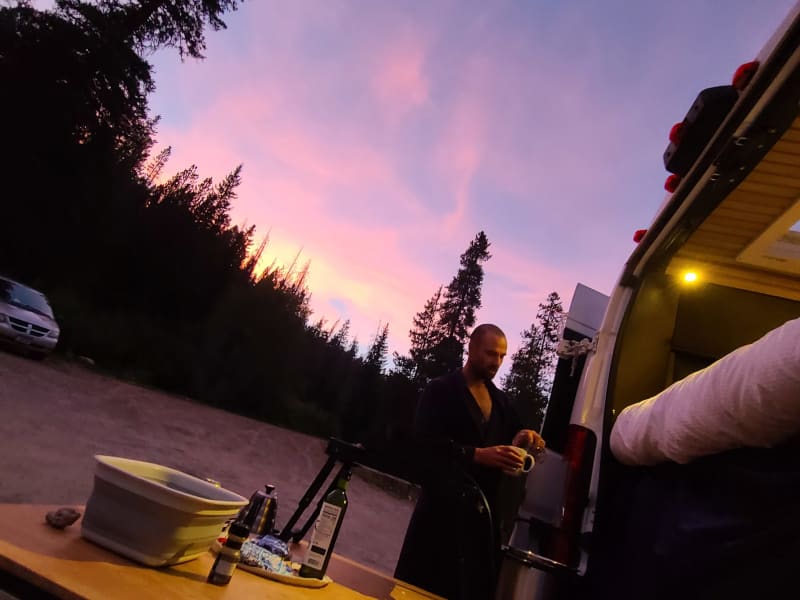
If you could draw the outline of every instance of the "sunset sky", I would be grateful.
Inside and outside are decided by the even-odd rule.
[[[363,349],[370,342],[380,323],[390,323],[390,350],[406,352],[411,319],[441,284],[447,284],[459,268],[459,257],[479,230],[485,231],[491,243],[478,321],[493,321],[508,332],[511,355],[547,293],[557,290],[567,308],[577,282],[608,294],[633,247],[633,231],[647,227],[665,196],[662,156],[670,127],[682,118],[701,88],[728,84],[737,65],[753,59],[794,3],[788,0],[660,1],[603,1],[512,0],[506,1],[249,0],[226,16],[227,30],[208,33],[206,60],[181,62],[175,50],[153,55],[157,90],[151,98],[151,113],[161,115],[157,147],[172,146],[169,174],[196,163],[201,175],[220,179],[242,162],[243,180],[232,214],[235,223],[256,225],[257,241],[268,235],[267,262],[310,261],[313,319],[349,319]]]

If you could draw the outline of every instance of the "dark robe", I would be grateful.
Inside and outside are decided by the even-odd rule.
[[[415,417],[414,438],[417,445],[411,459],[416,461],[422,492],[410,521],[395,573],[397,578],[452,600],[487,600],[492,598],[496,579],[500,544],[508,539],[521,495],[524,491],[524,478],[507,477],[499,470],[480,466],[473,462],[474,448],[509,444],[522,426],[506,395],[490,382],[486,384],[492,400],[492,413],[486,422],[468,387],[460,369],[428,383],[419,401]]]

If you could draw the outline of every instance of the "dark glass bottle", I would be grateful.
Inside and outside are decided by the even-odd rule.
[[[249,534],[249,530],[247,526],[238,522],[234,522],[229,528],[226,541],[219,550],[208,576],[207,582],[217,585],[226,585],[229,583],[237,564],[239,563],[241,555],[240,551],[243,544],[247,539]]]
[[[307,553],[299,572],[300,576],[320,579],[324,577],[348,505],[346,490],[351,475],[349,471],[345,471],[337,480],[336,488],[330,491],[326,496],[323,502],[312,534]]]

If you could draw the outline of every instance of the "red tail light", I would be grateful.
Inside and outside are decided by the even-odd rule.
[[[732,86],[741,91],[743,89],[747,86],[758,69],[759,65],[759,61],[750,61],[752,62],[745,63],[739,66],[735,72],[732,81]]]
[[[680,176],[675,174],[671,174],[666,180],[664,186],[665,190],[669,192],[669,193],[673,193],[677,188],[681,180]]]
[[[669,133],[669,141],[676,146],[679,145],[682,137],[685,126],[684,122],[679,122],[674,124]]]
[[[633,240],[635,243],[639,243],[644,237],[647,231],[647,229],[639,229],[634,233]]]
[[[564,455],[568,468],[565,486],[565,498],[561,526],[553,539],[553,558],[565,564],[574,565],[579,557],[579,540],[582,514],[587,502],[596,442],[594,432],[584,427],[570,424]]]

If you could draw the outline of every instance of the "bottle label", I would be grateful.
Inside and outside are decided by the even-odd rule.
[[[216,567],[213,574],[217,577],[220,577],[226,579],[230,578],[234,572],[236,567],[236,562],[223,558]]]
[[[304,562],[307,565],[316,569],[322,568],[334,534],[336,530],[336,526],[341,516],[342,508],[328,503],[324,502],[321,508],[320,514],[316,522],[315,527],[310,543],[308,552]]]

